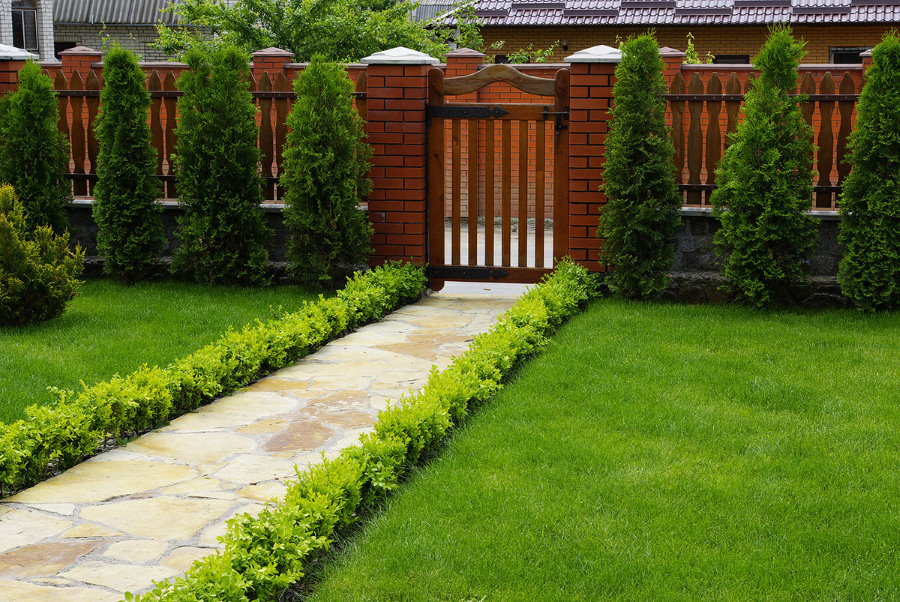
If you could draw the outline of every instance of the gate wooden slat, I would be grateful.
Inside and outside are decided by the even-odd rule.
[[[274,136],[272,120],[272,98],[262,97],[258,99],[260,117],[260,123],[258,137],[258,143],[261,153],[261,173],[264,178],[273,178]],[[263,92],[272,92],[272,83],[267,73],[263,73],[256,86],[256,90]],[[267,179],[264,183],[264,199],[275,199],[274,183]]]
[[[518,172],[519,184],[518,207],[518,267],[527,267],[528,211],[528,145],[529,121],[521,120],[519,124],[519,168]]]
[[[88,96],[86,100],[88,116],[88,136],[87,145],[88,173],[92,175],[96,175],[97,160],[99,149],[99,145],[94,127],[98,111],[100,100],[99,96]],[[85,83],[85,90],[99,91],[101,87],[99,78],[93,69],[89,73]],[[88,187],[88,194],[93,195],[94,181],[90,180],[85,183]]]
[[[494,145],[495,127],[493,121],[485,121],[485,242],[485,266],[494,266],[494,193],[495,189],[494,168]]]
[[[569,174],[569,157],[568,153],[569,131],[562,114],[569,106],[569,93],[570,73],[568,69],[562,69],[556,72],[555,81],[555,99],[553,111],[558,114],[556,118],[560,127],[555,127],[554,170],[553,235],[554,262],[569,254],[568,241],[569,215],[568,196]]]
[[[693,100],[688,102],[688,109],[690,116],[690,123],[688,135],[687,155],[688,169],[688,184],[701,184],[702,144],[701,123],[703,104],[703,100]],[[688,92],[697,95],[703,94],[704,90],[703,81],[698,72],[693,74]],[[688,190],[687,195],[687,205],[700,205],[702,201],[702,192],[698,190]]]
[[[468,232],[468,265],[477,265],[478,239],[478,183],[479,127],[479,122],[471,118],[468,122],[468,164],[467,168],[468,190],[467,228]]]
[[[844,180],[849,173],[851,168],[850,164],[846,160],[849,138],[852,127],[852,118],[855,104],[854,101],[845,101],[838,102],[838,109],[840,116],[840,124],[837,143],[837,157],[838,185],[842,185]],[[856,93],[856,85],[849,72],[845,72],[841,80],[839,87],[840,94],[852,94]]]
[[[453,120],[451,128],[451,155],[452,159],[451,178],[451,264],[456,265],[460,264],[461,220],[461,120]]]
[[[684,108],[684,101],[671,101],[672,121],[672,126],[671,135],[675,151],[674,157],[676,185],[684,183],[683,173],[685,161],[685,151],[684,122],[683,118]],[[673,81],[670,90],[672,94],[684,94],[684,81],[682,75],[678,72]]]
[[[157,177],[163,175],[163,159],[164,155],[163,140],[163,133],[161,117],[162,98],[151,96],[150,115],[150,124],[152,145],[156,152],[156,161],[157,163],[156,172]],[[152,71],[148,80],[147,87],[150,92],[162,90],[162,84],[156,70]],[[163,189],[161,195],[165,194]]]
[[[166,175],[170,176],[174,176],[176,171],[173,162],[173,155],[175,154],[176,142],[176,136],[175,131],[176,125],[177,103],[176,98],[172,97],[167,97],[162,100],[165,108],[166,119],[164,131],[165,135],[165,161],[167,168]],[[170,71],[166,75],[163,82],[163,91],[176,91],[177,87],[174,74]],[[174,179],[170,179],[166,184],[166,194],[167,198],[178,198],[177,185]]]
[[[832,117],[834,109],[834,102],[826,101],[819,101],[820,121],[818,143],[818,171],[819,175],[818,186],[831,186],[831,175],[833,166],[834,140],[832,129]],[[833,192],[816,192],[815,204],[817,208],[831,209]],[[826,72],[820,84],[819,94],[834,94],[835,88],[830,72]]]
[[[429,163],[428,168],[430,186],[428,192],[429,264],[441,266],[445,264],[445,254],[444,235],[445,230],[444,215],[445,211],[444,202],[444,191],[445,173],[444,154],[445,144],[443,119],[432,119],[429,125],[428,148]],[[429,95],[429,105],[434,106],[444,105],[443,83],[444,75],[440,69],[433,68],[428,73]]]
[[[535,236],[534,241],[535,267],[544,267],[544,230],[546,171],[545,143],[546,135],[546,123],[542,121],[536,121],[536,143],[535,156],[536,166],[535,189]]]
[[[503,176],[502,182],[501,239],[502,266],[509,266],[511,262],[511,195],[512,164],[511,141],[511,121],[502,121],[502,128]]]
[[[721,155],[722,145],[720,130],[720,117],[721,101],[715,100],[709,100],[706,105],[709,119],[707,129],[705,164],[706,173],[706,183],[713,186],[715,182],[715,171]],[[708,94],[720,95],[722,91],[722,85],[717,73],[712,73],[707,88]],[[704,192],[704,204],[709,204],[711,190]]]
[[[84,96],[71,96],[72,121],[70,142],[72,148],[73,174],[77,175],[73,185],[73,195],[78,196],[87,196],[87,183],[85,179],[86,137],[83,112]],[[81,76],[77,71],[70,76],[69,90],[84,90],[84,84]]]

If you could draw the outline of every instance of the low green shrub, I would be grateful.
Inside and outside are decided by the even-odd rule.
[[[57,236],[49,226],[38,226],[30,231],[27,225],[27,216],[12,187],[4,184],[0,189],[0,326],[19,325],[51,319],[62,314],[67,304],[76,294],[83,265],[83,251],[79,249],[73,252],[68,247],[68,232]]]
[[[49,406],[29,406],[24,420],[0,425],[0,493],[33,484],[55,470],[68,468],[90,454],[109,437],[123,437],[158,426],[217,397],[235,390],[272,371],[290,364],[342,333],[380,317],[395,308],[421,296],[426,280],[422,269],[410,264],[390,264],[364,273],[356,273],[335,296],[308,303],[299,311],[268,322],[260,322],[225,334],[217,341],[163,368],[145,366],[124,377],[118,376],[77,393],[59,391],[57,403]]]
[[[355,522],[358,512],[395,487],[417,460],[434,451],[435,447],[474,405],[487,399],[503,386],[503,380],[517,363],[543,346],[552,332],[594,294],[597,281],[583,268],[565,260],[544,282],[528,291],[513,307],[502,315],[492,330],[476,337],[466,352],[456,358],[445,371],[433,370],[424,388],[381,412],[373,433],[366,434],[358,445],[344,449],[336,459],[323,461],[289,484],[284,500],[263,510],[256,518],[244,513],[230,520],[223,551],[195,563],[184,577],[156,584],[153,590],[141,596],[126,595],[127,600],[183,602],[214,599],[243,600],[277,600],[286,588],[303,577],[305,564],[311,557],[327,549],[335,532]]]

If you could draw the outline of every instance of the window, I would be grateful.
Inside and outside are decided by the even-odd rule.
[[[12,7],[13,46],[35,52],[38,49],[37,26],[36,11],[34,0],[13,0]]]
[[[830,48],[830,63],[835,64],[862,64],[862,59],[860,54],[868,50],[868,47],[850,47],[848,48]]]
[[[749,64],[750,62],[749,55],[724,55],[714,54],[713,64]]]
[[[60,53],[64,51],[78,46],[77,42],[54,42],[54,54],[57,59],[61,58],[60,57]]]

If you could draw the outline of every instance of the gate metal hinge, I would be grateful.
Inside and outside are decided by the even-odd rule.
[[[552,117],[555,121],[555,132],[558,133],[568,128],[567,123],[569,116],[569,110],[565,109],[561,111],[551,111],[545,106],[542,112],[543,119],[547,120]]]

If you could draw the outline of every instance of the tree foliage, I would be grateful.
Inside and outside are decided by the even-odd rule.
[[[328,61],[353,62],[376,52],[402,45],[440,58],[447,50],[444,27],[432,28],[427,23],[411,21],[409,17],[412,6],[409,2],[388,0],[242,0],[233,4],[214,0],[182,0],[168,9],[177,13],[183,25],[201,26],[213,34],[218,43],[233,44],[249,52],[273,46],[294,52],[296,60],[306,62],[319,53]],[[172,28],[159,25],[160,38],[156,45],[168,53],[179,53],[194,46],[206,44],[204,37],[193,28],[183,26]]]
[[[285,193],[285,225],[288,232],[288,255],[293,275],[300,281],[329,285],[337,283],[352,272],[355,265],[366,261],[372,230],[364,213],[357,208],[368,192],[369,184],[365,177],[369,167],[370,148],[364,141],[363,123],[352,104],[353,85],[342,65],[326,62],[318,55],[293,85],[298,97],[288,118],[289,132],[284,149],[284,173],[281,178]]]
[[[180,199],[186,210],[176,230],[181,244],[173,257],[173,272],[200,282],[213,283],[261,284],[265,282],[268,253],[265,243],[270,234],[259,205],[262,201],[262,182],[258,167],[260,155],[257,145],[256,109],[249,91],[248,57],[235,47],[224,47],[213,50],[193,49],[184,56],[189,68],[178,80],[179,89],[184,93],[178,102],[176,162]]]
[[[673,148],[665,123],[665,101],[660,96],[666,92],[663,76],[664,63],[660,57],[657,43],[652,35],[647,34],[626,40],[622,45],[622,60],[617,69],[610,131],[606,139],[606,159],[603,190],[608,200],[602,211],[598,233],[603,240],[602,259],[614,268],[607,276],[607,284],[616,293],[629,298],[648,297],[659,293],[667,286],[669,270],[674,260],[674,237],[680,225],[679,209],[681,205],[674,178]]]
[[[144,75],[134,54],[115,44],[106,53],[104,61],[104,87],[101,93],[101,110],[96,127],[99,149],[93,216],[98,226],[97,243],[99,252],[105,259],[104,272],[126,281],[139,280],[148,274],[165,239],[161,219],[161,206],[155,201],[161,189],[156,178],[156,153],[151,144],[151,135],[147,117],[151,98],[144,84]]]
[[[866,80],[857,109],[856,127],[850,138],[852,171],[844,181],[840,207],[842,217],[839,240],[847,248],[840,264],[838,277],[842,290],[861,310],[891,309],[900,306],[900,40],[895,33],[889,33],[873,51],[873,64],[867,71]]]
[[[812,127],[803,119],[799,109],[801,98],[788,96],[796,85],[796,70],[804,53],[803,43],[795,41],[788,27],[775,27],[754,63],[762,75],[750,83],[744,102],[744,118],[733,135],[716,174],[716,189],[710,198],[722,225],[715,235],[716,248],[724,257],[724,274],[748,301],[757,306],[765,305],[781,294],[786,286],[803,279],[806,256],[814,246],[816,239],[815,221],[807,214],[812,199],[813,157]]]
[[[39,226],[30,230],[23,205],[17,198],[11,186],[4,185],[0,187],[0,326],[19,325],[50,319],[61,315],[80,285],[78,279],[83,267],[83,252],[80,248],[73,252],[68,248],[68,232],[57,236],[49,226]]]
[[[4,99],[0,113],[0,181],[12,185],[25,209],[27,228],[32,231],[37,225],[49,225],[59,234],[69,228],[65,209],[70,191],[63,175],[68,166],[68,142],[58,128],[58,104],[51,80],[36,63],[28,62],[20,72],[18,89]]]

